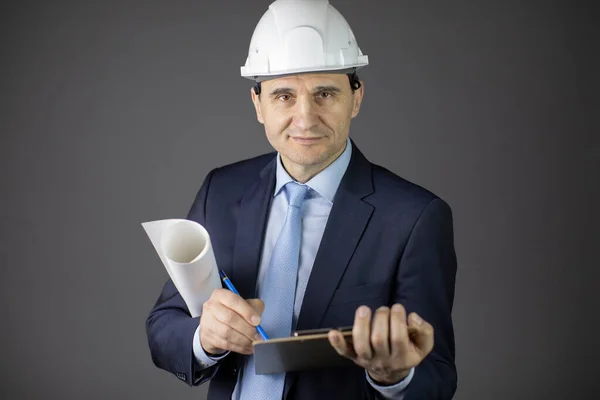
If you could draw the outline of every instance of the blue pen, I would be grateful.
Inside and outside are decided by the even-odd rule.
[[[222,280],[228,289],[232,292],[238,295],[239,295],[239,293],[223,270],[219,270],[219,273]],[[263,340],[267,340],[269,339],[266,333],[263,328],[259,325],[256,328],[258,332],[263,339]]]

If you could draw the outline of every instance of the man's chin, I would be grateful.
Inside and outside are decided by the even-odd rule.
[[[324,163],[327,159],[327,155],[320,152],[312,152],[307,154],[307,152],[296,152],[292,157],[288,158],[295,164],[307,168],[316,167]]]

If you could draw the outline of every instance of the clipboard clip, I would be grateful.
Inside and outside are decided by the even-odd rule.
[[[297,337],[309,335],[324,334],[328,333],[331,330],[338,330],[343,333],[352,331],[352,326],[347,326],[345,327],[330,328],[312,329],[295,331],[293,334],[293,337]]]
[[[331,330],[339,330],[345,336],[349,336],[348,334],[352,332],[352,326],[347,326],[343,327],[338,327],[314,329],[294,331],[293,337],[298,337],[310,335],[327,334]],[[415,327],[409,326],[408,329],[409,338],[412,340],[417,331]]]

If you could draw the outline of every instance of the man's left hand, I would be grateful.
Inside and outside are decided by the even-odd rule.
[[[407,321],[405,308],[400,304],[394,304],[391,309],[387,307],[381,307],[376,310],[371,324],[371,310],[366,306],[359,307],[356,312],[352,333],[352,343],[347,343],[339,330],[330,331],[328,337],[331,344],[339,354],[352,360],[358,365],[366,369],[370,376],[376,383],[384,385],[392,385],[398,383],[408,375],[411,369],[419,364],[432,350],[434,342],[434,331],[432,326],[421,318],[415,313],[411,313]]]

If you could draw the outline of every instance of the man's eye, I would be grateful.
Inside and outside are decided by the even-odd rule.
[[[322,92],[318,94],[318,98],[323,99],[324,99],[328,98],[332,96],[332,94],[328,92]]]
[[[286,94],[282,94],[277,97],[277,99],[281,100],[285,102],[290,100],[291,98],[291,96]]]

